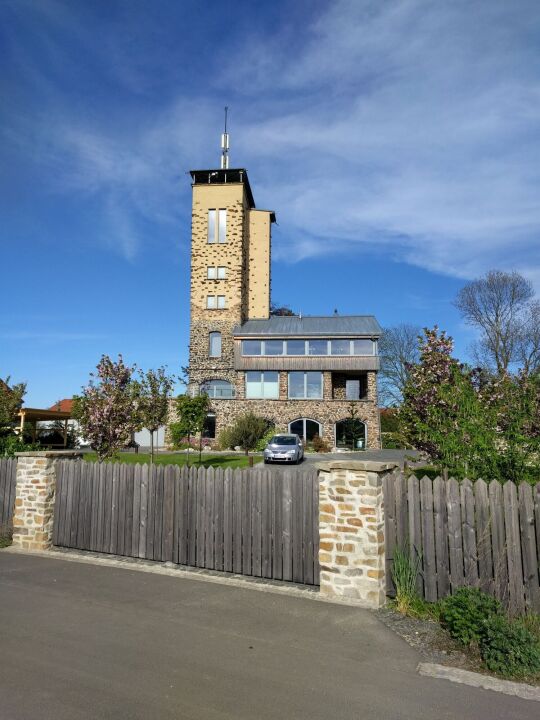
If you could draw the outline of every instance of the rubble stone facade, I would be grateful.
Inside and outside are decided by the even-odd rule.
[[[256,210],[246,170],[192,171],[193,187],[190,310],[191,314],[188,391],[194,394],[205,390],[211,397],[216,439],[223,429],[233,424],[238,416],[250,411],[273,420],[278,431],[287,432],[291,422],[303,418],[319,422],[321,437],[332,447],[336,442],[336,423],[349,417],[351,402],[347,397],[347,379],[354,376],[359,383],[360,395],[354,402],[357,417],[365,426],[365,447],[380,448],[380,437],[376,374],[379,360],[373,356],[369,365],[356,363],[354,358],[343,359],[344,370],[313,367],[314,357],[306,358],[305,369],[300,358],[279,357],[280,365],[267,358],[265,369],[279,373],[279,393],[276,399],[246,399],[246,373],[257,368],[256,362],[242,357],[242,368],[239,362],[242,351],[242,329],[248,320],[268,321],[270,317],[270,288],[271,226],[275,218],[273,211]],[[288,372],[302,369],[322,372],[322,397],[317,399],[293,399],[288,396]],[[211,381],[224,381],[230,385],[218,393],[207,390]],[[220,351],[216,353],[211,341],[219,333]],[[263,329],[260,339],[265,337]]]

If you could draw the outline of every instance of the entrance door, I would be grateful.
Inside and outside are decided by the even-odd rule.
[[[300,436],[306,442],[312,441],[315,435],[321,435],[321,425],[316,421],[306,418],[301,418],[294,421],[289,424],[289,432]]]

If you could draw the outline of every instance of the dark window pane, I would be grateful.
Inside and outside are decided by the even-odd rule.
[[[260,340],[242,340],[242,355],[261,355],[261,346],[262,344]]]
[[[373,355],[373,348],[374,344],[372,340],[368,339],[357,339],[353,341],[353,355]]]
[[[317,398],[322,398],[322,372],[305,372],[306,378],[306,397],[312,399]]]
[[[266,340],[264,347],[264,355],[283,355],[283,340]]]
[[[305,424],[306,427],[305,432],[305,438],[308,442],[312,441],[315,435],[320,435],[320,424],[312,420],[306,419]]]
[[[202,436],[203,438],[214,439],[216,436],[216,418],[214,414],[210,414],[206,416],[206,417],[203,429]]]
[[[300,419],[290,423],[289,428],[290,433],[299,435],[301,438],[304,437],[304,419]]]
[[[305,340],[287,340],[287,346],[286,355],[305,355]]]
[[[290,372],[288,377],[289,381],[289,398],[304,398],[305,396],[304,380],[305,380],[303,372]]]
[[[327,355],[327,346],[328,344],[326,340],[308,340],[308,355]]]
[[[350,355],[350,340],[340,339],[338,340],[331,340],[331,355]]]

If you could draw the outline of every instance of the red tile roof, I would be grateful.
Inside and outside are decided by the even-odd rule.
[[[62,399],[48,409],[65,412],[72,412],[73,406],[73,399]]]

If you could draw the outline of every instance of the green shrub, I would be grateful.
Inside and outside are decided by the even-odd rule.
[[[408,546],[402,548],[396,546],[392,565],[392,577],[396,590],[396,606],[398,611],[407,614],[414,614],[414,609],[418,599],[416,588],[417,577],[420,570],[421,558],[417,552],[412,558]]]
[[[441,623],[448,631],[452,637],[464,645],[469,645],[473,642],[479,642],[484,636],[486,622],[494,617],[499,617],[502,613],[502,607],[498,601],[477,588],[466,587],[460,589],[453,595],[445,599],[441,605]]]
[[[218,443],[219,449],[224,450],[233,449],[234,445],[233,444],[233,436],[231,428],[225,428],[219,433]]]
[[[505,616],[495,615],[485,621],[482,636],[480,640],[480,649],[481,657],[489,670],[508,677],[521,678],[540,674],[540,644],[536,639],[524,626],[521,621],[509,621]]]
[[[261,452],[265,449],[267,445],[275,434],[275,428],[271,427],[265,434],[257,443],[254,450]]]
[[[265,418],[258,416],[250,412],[238,417],[234,425],[229,429],[230,433],[229,441],[232,447],[240,446],[247,454],[249,450],[254,450],[259,443],[273,425],[273,423]]]
[[[42,450],[44,448],[39,444],[21,440],[20,436],[13,434],[0,436],[0,457],[13,457],[17,451],[18,452],[38,450]]]

